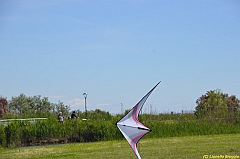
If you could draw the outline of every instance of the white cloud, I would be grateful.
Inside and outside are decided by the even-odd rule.
[[[106,103],[104,104],[100,104],[96,105],[101,107],[102,106],[110,106],[112,104]]]
[[[51,99],[55,99],[67,97],[64,95],[53,95],[51,96],[47,96]]]
[[[74,100],[69,100],[68,103],[69,105],[74,106],[79,106],[84,104],[84,99],[76,98],[72,99]]]

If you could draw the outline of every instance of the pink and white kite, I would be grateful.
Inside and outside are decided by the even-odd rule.
[[[137,144],[140,139],[145,135],[151,131],[150,129],[141,123],[138,119],[139,112],[140,112],[145,102],[154,89],[155,89],[160,82],[156,84],[156,86],[145,95],[129,112],[126,116],[124,116],[118,123],[117,121],[117,126],[123,135],[126,139],[136,155],[139,159],[141,159],[141,157],[137,149]]]

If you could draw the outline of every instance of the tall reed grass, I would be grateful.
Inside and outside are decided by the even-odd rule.
[[[118,115],[112,116],[108,114],[104,118],[92,116],[92,118],[88,120],[78,120],[80,119],[65,120],[63,124],[58,122],[55,116],[51,116],[46,120],[37,121],[33,123],[26,121],[19,121],[11,122],[6,125],[0,125],[0,146],[5,147],[15,147],[32,145],[49,144],[60,143],[83,142],[105,141],[110,140],[117,140],[124,139],[122,135],[116,126],[116,122],[124,115]],[[140,121],[141,121],[152,130],[148,135],[144,136],[144,138],[158,138],[180,136],[202,135],[219,134],[227,134],[240,133],[240,126],[238,118],[230,119],[220,119],[202,120],[195,118],[195,116],[190,114],[176,115],[154,115],[144,114],[140,116]]]

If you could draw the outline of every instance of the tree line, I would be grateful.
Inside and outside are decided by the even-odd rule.
[[[40,95],[36,96],[31,96],[29,97],[23,94],[18,95],[20,96],[13,97],[9,100],[8,100],[0,95],[0,118],[2,118],[6,115],[10,116],[23,116],[28,114],[32,114],[34,116],[38,117],[45,114],[51,114],[56,115],[56,113],[61,112],[66,115],[70,113],[70,106],[65,104],[60,101],[57,103],[51,103],[48,99],[48,97],[41,97]],[[237,117],[240,113],[240,100],[234,95],[229,95],[223,92],[219,89],[215,89],[217,90],[212,90],[208,91],[204,94],[197,98],[196,102],[195,113],[194,113],[197,118],[228,118]],[[96,116],[100,112],[107,116],[108,119],[111,115],[107,112],[102,111],[98,109],[91,112]],[[78,114],[81,116],[82,112],[78,110]]]
[[[27,96],[23,94],[18,95],[20,96],[12,97],[12,99],[7,101],[7,99],[3,97],[0,98],[0,117],[2,118],[5,116],[3,115],[16,116],[21,116],[29,114],[31,114],[34,116],[38,116],[41,114],[46,114],[44,113],[51,114],[55,114],[59,112],[63,112],[63,114],[68,114],[70,110],[70,106],[69,105],[65,105],[64,103],[60,101],[57,103],[51,103],[48,99],[48,97],[41,97],[40,95],[36,96]]]
[[[199,118],[232,118],[238,116],[240,111],[240,100],[234,95],[229,96],[228,94],[224,93],[219,89],[215,89],[217,90],[213,90],[207,91],[207,93],[200,96],[196,101],[197,106],[196,107],[195,115]]]

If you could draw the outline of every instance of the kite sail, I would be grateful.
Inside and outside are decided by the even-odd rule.
[[[117,121],[117,126],[123,135],[126,139],[136,155],[139,159],[141,159],[140,155],[137,149],[137,144],[140,139],[145,135],[151,131],[150,129],[141,123],[138,119],[139,112],[140,112],[145,102],[149,96],[152,92],[157,86],[161,81],[154,87],[131,109],[127,115],[122,118],[118,123]]]

